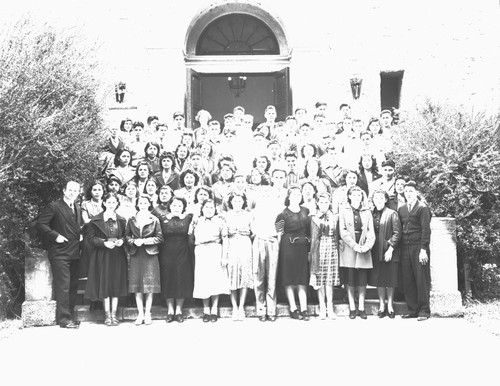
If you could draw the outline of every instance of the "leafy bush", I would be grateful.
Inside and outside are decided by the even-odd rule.
[[[412,115],[403,120],[395,131],[395,141],[398,145],[394,155],[398,171],[402,174],[407,175],[418,183],[435,216],[448,217],[455,217],[457,222],[457,247],[460,288],[463,292],[466,288],[464,277],[464,263],[470,264],[471,274],[472,295],[478,298],[488,296],[482,283],[484,276],[483,264],[500,263],[500,149],[497,135],[500,121],[500,115],[488,116],[483,113],[466,113],[455,107],[438,105],[428,102]]]
[[[93,54],[94,47],[85,46],[79,36],[25,20],[14,24],[3,31],[0,43],[0,141],[0,190],[3,196],[0,202],[0,264],[9,279],[8,287],[12,289],[9,307],[10,313],[17,313],[24,296],[24,258],[26,249],[25,230],[28,221],[36,216],[40,207],[60,196],[65,183],[69,178],[85,182],[96,174],[97,162],[97,152],[102,134],[101,105],[98,95],[97,64]]]

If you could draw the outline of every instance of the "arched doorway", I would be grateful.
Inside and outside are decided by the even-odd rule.
[[[271,103],[277,107],[278,120],[282,120],[292,112],[292,101],[290,87],[290,52],[282,22],[265,10],[252,4],[232,3],[214,4],[194,18],[189,27],[186,36],[185,52],[186,74],[186,116],[188,125],[193,126],[195,114],[201,109],[209,110],[214,118],[221,121],[224,114],[232,111],[233,107],[240,105],[253,115],[256,123],[263,121],[264,108]],[[244,78],[245,88],[236,92],[230,89],[228,79]]]

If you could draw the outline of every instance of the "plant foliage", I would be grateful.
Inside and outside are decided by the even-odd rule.
[[[485,274],[484,270],[492,264],[499,265],[500,239],[500,151],[498,136],[500,115],[488,116],[483,113],[466,113],[456,107],[439,105],[429,102],[399,124],[395,133],[395,141],[398,145],[394,155],[398,170],[402,174],[407,175],[418,183],[435,216],[457,218],[457,244],[461,289],[465,288],[463,267],[465,262],[471,265],[471,274],[472,294],[478,298],[500,297],[499,286],[493,282],[489,284],[484,282],[485,278],[494,276]]]
[[[8,277],[12,300],[9,306],[12,314],[23,299],[24,259],[26,249],[25,230],[28,221],[37,215],[39,208],[59,196],[67,180],[73,179],[85,182],[96,174],[99,143],[102,136],[101,104],[98,95],[99,86],[96,75],[98,68],[93,47],[86,46],[78,34],[55,30],[49,26],[37,24],[29,20],[23,20],[5,28],[1,35],[0,48],[0,155],[0,189],[2,196],[0,203],[0,266]]]

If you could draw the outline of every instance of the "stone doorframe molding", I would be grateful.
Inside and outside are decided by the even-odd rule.
[[[193,115],[193,106],[191,94],[193,72],[204,73],[265,73],[281,71],[285,68],[290,67],[291,51],[284,26],[280,19],[269,11],[264,9],[254,1],[223,2],[219,1],[200,11],[192,20],[186,32],[184,57],[186,68],[186,92],[185,105],[186,123],[188,127],[192,124],[191,119]],[[279,55],[196,55],[196,49],[198,41],[206,27],[217,18],[233,13],[246,14],[257,18],[267,25],[275,35],[279,48]]]

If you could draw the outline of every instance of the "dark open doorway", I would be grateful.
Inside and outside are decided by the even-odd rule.
[[[221,73],[213,74],[199,73],[190,69],[191,93],[187,101],[191,126],[195,122],[194,118],[200,109],[208,110],[214,119],[222,121],[225,114],[233,111],[234,106],[243,106],[248,114],[253,115],[256,124],[264,121],[264,111],[266,106],[273,105],[277,108],[277,121],[284,120],[292,111],[292,104],[289,83],[289,68],[280,71],[267,73]],[[228,84],[228,77],[244,76],[247,80],[244,91],[238,97],[231,91]]]

